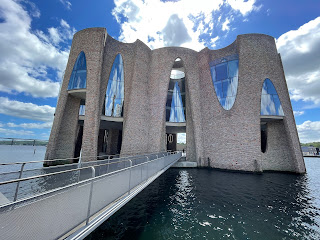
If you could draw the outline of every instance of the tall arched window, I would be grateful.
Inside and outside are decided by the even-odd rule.
[[[225,57],[214,61],[210,63],[211,74],[216,94],[221,105],[225,110],[230,110],[235,102],[237,92],[238,82],[238,55],[230,55],[232,56]]]
[[[261,96],[261,115],[273,115],[284,116],[284,113],[276,90],[273,84],[270,79],[266,78],[263,84]]]
[[[179,58],[177,58],[174,63],[171,72],[170,78],[167,95],[166,110],[166,121],[169,122],[186,122],[185,113],[186,113],[185,104],[185,96],[186,98],[185,89],[185,72],[182,60]]]
[[[86,78],[87,74],[86,65],[86,58],[84,53],[82,50],[78,56],[76,61],[69,81],[68,90],[77,89],[81,89],[86,88]]]
[[[105,115],[107,116],[118,117],[122,117],[123,115],[124,92],[124,77],[123,62],[122,58],[120,54],[118,54],[115,59],[112,68],[109,78],[108,83],[106,94],[105,107]]]
[[[172,79],[170,80],[174,82],[169,85],[170,88],[170,86],[174,85],[173,90],[171,89],[168,90],[168,96],[171,92],[172,94],[171,107],[170,111],[169,122],[185,122],[185,115],[184,102],[185,102],[184,98],[183,98],[185,94],[184,89],[184,82],[185,82],[184,78],[180,79]]]

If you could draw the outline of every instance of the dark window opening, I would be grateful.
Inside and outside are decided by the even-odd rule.
[[[267,149],[267,124],[261,124],[261,149],[262,153],[265,153]]]

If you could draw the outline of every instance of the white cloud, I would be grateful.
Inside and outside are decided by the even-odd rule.
[[[315,121],[313,122],[308,120],[303,123],[299,125],[297,125],[297,129],[299,134],[300,141],[301,143],[320,142],[320,121]]]
[[[47,105],[40,106],[32,103],[26,103],[17,101],[9,100],[8,98],[4,97],[0,97],[0,113],[16,117],[29,119],[50,122],[53,120],[53,115],[55,111],[55,108]]]
[[[34,132],[30,131],[20,130],[16,130],[8,129],[0,128],[0,134],[4,134],[4,135],[12,137],[13,136],[17,136],[17,135],[19,136],[34,135]]]
[[[300,116],[304,114],[304,111],[293,111],[294,115],[296,116]]]
[[[176,14],[175,14],[171,16],[170,17],[167,23],[167,24],[163,30],[163,37],[164,45],[167,46],[179,46],[186,42],[190,42],[192,40],[185,25],[184,24],[183,19],[181,18]]]
[[[219,36],[214,37],[216,38],[211,38],[210,43],[210,45],[213,49],[216,45],[216,42],[220,39]]]
[[[290,31],[280,36],[277,40],[277,48],[281,55],[288,84],[289,91],[292,99],[295,100],[311,101],[316,104],[320,104],[320,25],[320,17],[319,17],[301,26],[299,29]]]
[[[125,42],[133,42],[137,39],[139,39],[148,45],[151,49],[167,46],[178,46],[187,47],[199,51],[205,47],[205,43],[200,39],[200,35],[205,33],[210,36],[214,35],[213,30],[214,23],[218,23],[221,18],[218,14],[212,14],[215,12],[219,12],[221,7],[225,2],[225,0],[199,0],[169,1],[163,2],[159,0],[151,0],[147,1],[139,0],[114,0],[115,6],[112,12],[118,22],[121,26],[121,32],[119,40]],[[242,2],[240,13],[247,14],[255,9],[255,1]],[[239,5],[231,1],[231,4],[227,2],[225,3],[235,10],[238,10]],[[215,20],[213,16],[217,16]]]
[[[48,35],[41,31],[31,29],[31,23],[32,19],[29,14],[36,15],[26,11],[20,3],[25,3],[11,0],[2,0],[0,6],[0,16],[3,20],[0,24],[0,80],[0,91],[11,93],[23,93],[37,97],[57,97],[59,90],[59,84],[56,79],[49,79],[47,76],[47,70],[52,69],[58,72],[59,77],[61,77],[67,62],[69,50],[62,50],[57,44],[71,39],[75,29],[70,27],[63,19],[57,28],[48,28]]]
[[[52,122],[47,122],[43,123],[25,123],[19,124],[11,123],[7,123],[7,126],[11,128],[18,128],[35,129],[43,129],[48,128],[49,130],[52,126]]]
[[[64,6],[66,9],[71,10],[72,5],[70,1],[66,0],[60,0],[60,1]]]
[[[229,31],[230,27],[229,25],[230,23],[229,17],[228,19],[227,17],[225,21],[222,25],[222,30],[225,31]]]
[[[259,11],[263,5],[257,6],[254,5],[256,1],[254,0],[227,0],[228,4],[235,10],[241,11],[239,12],[244,16],[248,15],[250,12],[255,11]]]

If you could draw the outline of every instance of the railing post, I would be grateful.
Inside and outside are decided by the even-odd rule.
[[[14,199],[14,203],[17,199],[18,193],[20,182],[21,181],[17,182],[17,183]],[[21,179],[24,167],[26,163],[23,163],[21,167],[20,174],[19,175],[19,179]]]
[[[149,160],[149,157],[147,157],[147,180],[149,177],[149,162],[148,164]]]
[[[109,171],[110,159],[108,159],[107,172],[105,173],[109,173]]]
[[[131,174],[132,166],[132,162],[129,158],[130,166],[129,179],[129,185],[128,196],[130,194],[131,188]]]
[[[80,176],[81,172],[80,168],[82,167],[82,159],[83,158],[79,157],[78,164],[79,171],[78,174],[78,178],[77,182],[81,181],[80,180]]]
[[[93,183],[95,175],[95,169],[92,165],[91,169],[92,171],[92,177],[90,189],[89,200],[87,214],[86,225],[88,225],[90,216],[90,212],[92,197],[93,187]]]

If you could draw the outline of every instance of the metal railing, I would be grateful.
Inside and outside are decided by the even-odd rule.
[[[18,199],[14,202],[8,203],[0,207],[0,233],[2,238],[7,239],[55,239],[69,235],[71,230],[77,227],[83,230],[89,227],[95,226],[115,211],[134,196],[173,164],[181,157],[181,153],[162,153],[132,158],[107,159],[106,162],[99,164],[95,163],[90,166],[81,167],[40,175],[22,178],[1,182],[0,186],[4,186],[10,184],[22,183],[38,179],[57,176],[68,173],[78,173],[87,172],[85,179],[79,178],[75,181],[64,186],[60,186],[22,199]],[[82,239],[84,236],[78,229],[77,236]],[[19,229],[15,228],[19,225]]]
[[[99,167],[98,172],[100,176],[105,171],[109,172],[113,169],[109,165],[123,163],[129,160],[134,162],[134,165],[140,159],[147,156],[150,159],[154,159],[155,157],[164,156],[169,153],[163,152],[160,153],[150,153],[142,155],[130,156],[119,158],[118,155],[110,155],[98,156],[101,157],[107,157],[107,159],[102,160],[90,161],[84,162],[80,161],[77,163],[60,165],[38,168],[25,169],[25,167],[28,163],[30,165],[39,163],[43,163],[49,161],[55,162],[59,161],[64,162],[71,159],[80,159],[78,158],[56,159],[50,160],[34,161],[24,162],[4,163],[0,163],[0,167],[3,166],[21,165],[20,169],[19,171],[3,172],[0,173],[0,190],[1,191],[1,186],[7,184],[17,183],[14,193],[13,201],[17,201],[19,189],[21,181],[31,180],[43,177],[46,177],[64,173],[78,171],[77,176],[75,179],[80,180],[81,171],[91,166]],[[102,166],[107,166],[106,171],[101,170]],[[43,172],[48,173],[43,175]],[[93,157],[87,157],[91,159]],[[97,157],[94,157],[95,160]],[[2,180],[5,179],[5,181]]]

